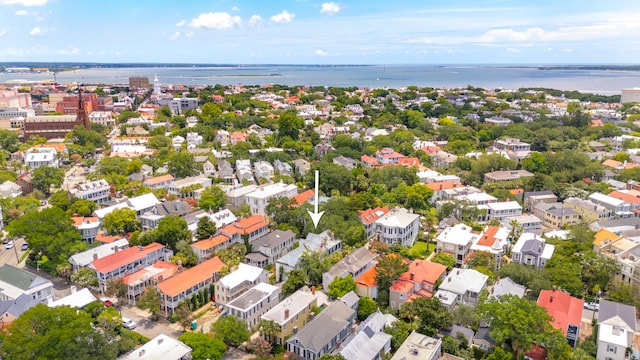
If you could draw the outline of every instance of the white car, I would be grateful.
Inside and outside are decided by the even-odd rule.
[[[122,325],[126,328],[131,330],[136,328],[136,323],[132,320],[125,317],[122,317]]]
[[[8,241],[6,244],[6,249],[10,249],[14,247],[15,244],[14,241],[10,240],[12,241]]]
[[[584,308],[588,310],[595,311],[599,311],[599,304],[594,302],[589,302],[584,304]]]

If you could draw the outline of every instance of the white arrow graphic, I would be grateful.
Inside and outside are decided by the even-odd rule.
[[[317,228],[318,222],[319,224],[320,219],[324,213],[324,211],[320,212],[318,212],[319,200],[318,202],[319,186],[319,170],[315,170],[315,183],[314,204],[314,212],[308,211],[309,215],[310,215],[315,227]]]

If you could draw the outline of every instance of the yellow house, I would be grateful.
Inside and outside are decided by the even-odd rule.
[[[270,321],[274,322],[277,326],[276,332],[272,335],[263,333],[264,338],[269,341],[273,339],[276,344],[284,345],[287,338],[293,335],[297,334],[298,330],[302,329],[313,317],[311,309],[317,304],[317,294],[313,290],[309,292],[303,290],[299,290],[281,302],[266,313],[261,316],[261,320]]]

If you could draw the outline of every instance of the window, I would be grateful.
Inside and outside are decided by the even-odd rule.
[[[617,350],[617,347],[615,346],[609,345],[608,343],[607,348],[607,352],[611,352],[615,354]]]

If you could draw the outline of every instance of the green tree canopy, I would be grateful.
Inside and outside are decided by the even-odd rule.
[[[223,341],[216,338],[211,337],[207,334],[196,332],[186,332],[177,339],[193,349],[191,356],[192,360],[221,360],[226,350],[226,346]]]
[[[517,357],[530,349],[534,341],[543,341],[546,334],[552,330],[550,323],[551,317],[547,314],[546,309],[539,306],[534,302],[523,298],[508,295],[500,298],[500,300],[492,299],[482,307],[481,311],[484,318],[491,319],[490,334],[493,340],[498,344],[510,343]]]
[[[183,178],[195,175],[198,173],[197,165],[195,161],[194,156],[190,153],[186,151],[180,151],[182,152],[177,152],[170,155],[168,163],[168,169],[171,174],[176,178]]]
[[[90,314],[80,310],[66,306],[54,307],[50,308],[43,304],[39,304],[26,311],[6,328],[6,331],[0,332],[0,354],[7,359],[87,359],[116,359],[118,352],[118,348],[107,341],[107,335],[102,333],[106,330],[95,325]]]
[[[334,298],[340,298],[346,294],[351,291],[355,291],[355,281],[350,274],[344,277],[337,277],[329,284],[328,289],[328,294]]]
[[[140,229],[140,223],[137,217],[135,210],[128,208],[120,208],[122,209],[117,209],[106,215],[102,221],[102,227],[104,227],[109,234],[113,235],[118,234],[123,235],[126,233],[132,232]]]
[[[48,166],[44,165],[46,166],[41,166],[34,170],[32,174],[32,183],[34,187],[39,190],[48,195],[51,191],[51,187],[60,187],[63,181],[64,177],[64,171],[60,169]]]
[[[29,242],[29,246],[34,254],[40,254],[46,256],[53,264],[52,271],[57,264],[64,262],[74,253],[83,251],[87,249],[87,244],[82,240],[80,232],[76,229],[69,215],[61,209],[57,207],[46,208],[39,212],[30,212],[19,219],[10,223],[6,228],[10,235],[14,237],[23,237]]]
[[[198,204],[199,208],[207,211],[211,211],[215,212],[221,209],[225,206],[227,202],[227,198],[224,192],[218,185],[213,185],[209,187],[202,190]]]
[[[378,307],[374,300],[368,297],[360,297],[358,303],[357,316],[360,321],[364,320],[370,315],[377,311]]]
[[[207,239],[213,236],[217,231],[215,223],[211,221],[208,216],[203,216],[198,220],[197,227],[195,235],[196,239],[199,240]]]
[[[249,334],[245,322],[233,315],[227,315],[227,316],[220,318],[211,325],[211,330],[215,335],[226,343],[233,346],[237,346],[249,340]]]

